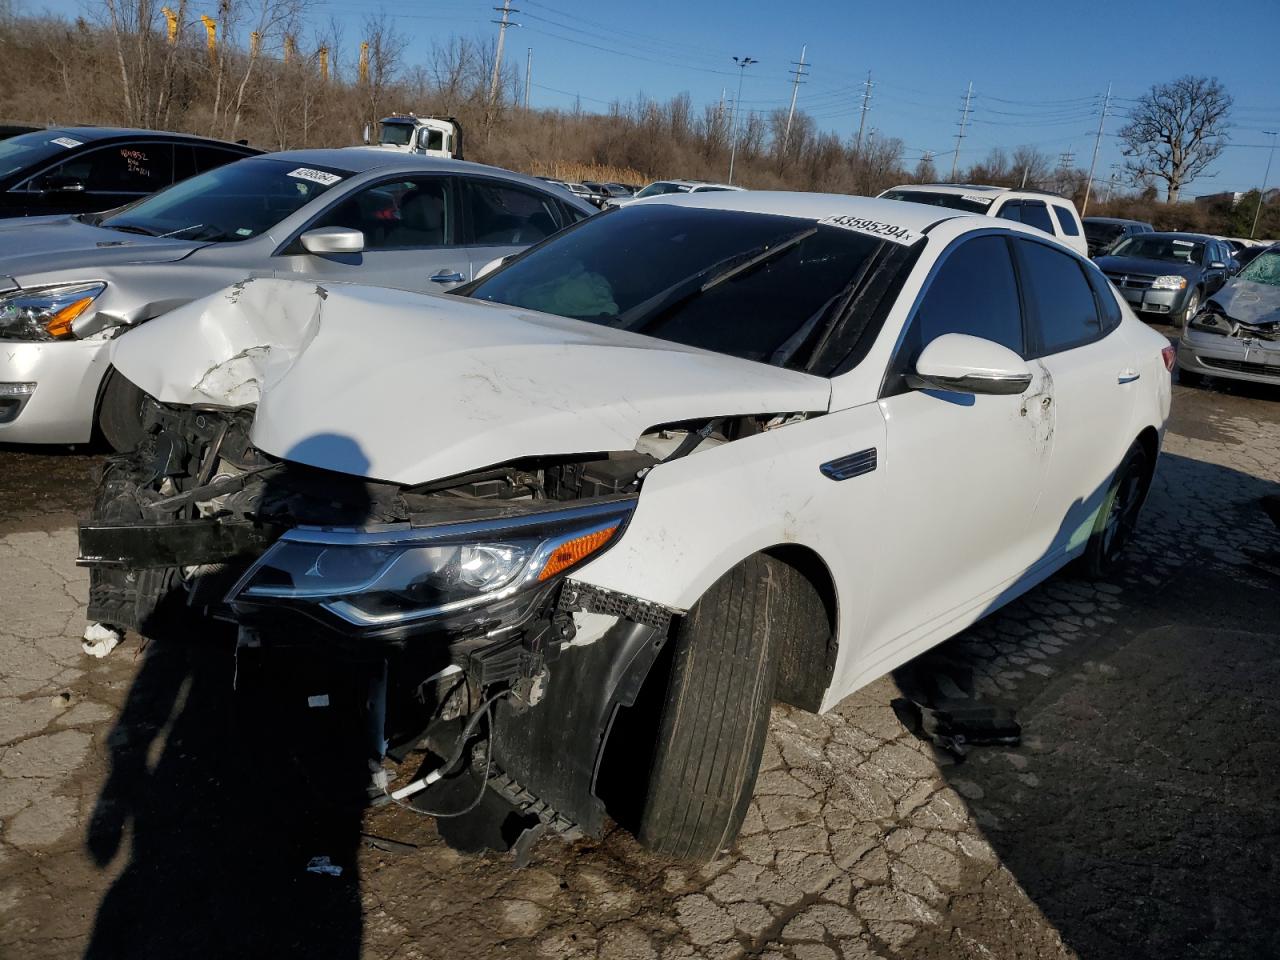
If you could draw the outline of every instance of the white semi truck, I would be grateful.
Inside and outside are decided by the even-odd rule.
[[[377,144],[372,143],[370,125],[365,126],[364,141],[366,145],[403,152],[436,157],[462,159],[462,133],[460,123],[454,117],[420,116],[410,114],[394,114],[378,121],[379,133]]]

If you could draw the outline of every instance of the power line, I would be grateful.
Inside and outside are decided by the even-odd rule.
[[[500,26],[491,81],[489,99],[491,104],[496,101],[504,47],[506,30],[510,26],[520,26],[510,21],[510,14],[518,11],[511,7],[511,0],[504,0],[501,8],[496,7],[492,8],[501,13],[501,20],[492,21]]]
[[[871,78],[871,70],[868,70],[863,92],[856,146],[858,154],[861,155],[863,142],[863,134],[865,126],[866,117],[870,107],[870,103],[873,85]]]
[[[805,57],[807,50],[807,43],[802,48],[799,61],[793,63],[796,69],[791,71],[794,77],[790,102],[783,140],[782,153],[785,158],[795,110],[799,85],[804,82]]]

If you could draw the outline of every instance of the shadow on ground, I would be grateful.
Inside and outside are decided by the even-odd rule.
[[[990,702],[1017,710],[1025,737],[1021,749],[976,748],[965,763],[941,769],[965,794],[996,853],[1065,941],[1084,960],[1111,958],[1255,958],[1280,956],[1280,927],[1274,922],[1274,893],[1280,886],[1280,605],[1280,577],[1247,562],[1224,563],[1196,516],[1207,506],[1228,522],[1257,531],[1257,549],[1280,549],[1280,533],[1271,532],[1255,501],[1276,484],[1211,464],[1165,455],[1154,496],[1167,498],[1156,511],[1178,527],[1171,542],[1181,543],[1182,562],[1170,580],[1145,584],[1134,560],[1117,580],[1126,580],[1124,620],[1059,662],[1054,678]],[[978,888],[951,901],[953,927],[991,924],[990,905]],[[956,663],[954,640],[912,664],[917,671]],[[929,956],[929,934],[912,945]]]

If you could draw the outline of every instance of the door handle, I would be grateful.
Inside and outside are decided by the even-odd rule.
[[[451,272],[447,273],[443,271],[434,275],[429,278],[432,282],[441,283],[456,283],[461,282],[466,278],[459,272]]]
[[[1122,371],[1118,374],[1118,384],[1124,384],[1134,382],[1140,379],[1141,373],[1131,369]]]

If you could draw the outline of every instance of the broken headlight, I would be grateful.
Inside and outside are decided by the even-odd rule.
[[[617,541],[634,507],[634,499],[519,517],[415,527],[407,525],[381,530],[295,528],[285,534],[258,560],[228,595],[227,601],[312,603],[358,628],[385,627],[461,611],[503,599],[549,581],[575,567]]]
[[[105,289],[106,285],[100,282],[64,284],[39,288],[21,289],[0,294],[0,339],[43,341],[72,338],[72,323],[85,312]]]
[[[1233,325],[1230,320],[1213,308],[1211,304],[1206,304],[1188,323],[1188,329],[1222,335],[1229,335],[1232,331]]]

